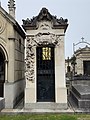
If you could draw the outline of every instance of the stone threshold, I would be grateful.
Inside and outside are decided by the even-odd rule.
[[[23,109],[3,109],[0,114],[30,114],[34,113],[38,114],[49,113],[74,113],[74,111],[73,110],[69,108],[70,109],[64,110],[58,110],[44,109],[27,109],[29,110]]]

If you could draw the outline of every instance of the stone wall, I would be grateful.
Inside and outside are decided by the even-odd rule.
[[[0,48],[3,52],[5,56],[5,80],[4,87],[3,92],[4,90],[5,106],[7,108],[13,108],[17,102],[18,101],[20,100],[19,96],[24,96],[20,94],[24,94],[25,82],[24,75],[25,77],[24,72],[25,67],[24,64],[24,44],[25,34],[17,22],[0,6]]]
[[[24,71],[25,73],[25,64],[24,57],[25,57],[24,54],[25,56],[24,51],[24,40],[19,36],[18,35],[16,40],[15,38],[15,81],[20,80],[25,78]]]

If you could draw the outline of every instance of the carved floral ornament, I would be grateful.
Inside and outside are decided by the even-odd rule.
[[[36,46],[51,45],[55,46],[59,46],[60,45],[61,37],[61,36],[65,36],[63,35],[57,35],[50,33],[38,33],[37,35],[33,36],[27,37],[26,48],[26,74],[25,72],[26,80],[28,80],[34,82],[35,78],[35,52]]]
[[[38,33],[38,34],[34,36],[29,36],[31,37],[27,38],[27,42],[30,38],[31,40],[32,47],[33,46],[42,46],[40,45],[44,46],[42,45],[48,45],[59,46],[60,45],[61,37],[65,35],[64,34],[60,35],[56,35],[52,33],[48,33],[50,32],[46,33]],[[29,40],[29,42],[30,42],[30,41]]]
[[[26,70],[25,74],[26,80],[32,81],[32,83],[35,79],[34,64],[35,66],[35,52],[34,45],[32,39],[27,39],[26,48],[26,63],[25,67],[26,65]]]

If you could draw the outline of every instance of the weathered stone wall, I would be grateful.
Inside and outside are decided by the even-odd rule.
[[[24,44],[24,40],[21,36],[17,34],[15,41],[15,81],[23,79],[25,79],[25,73],[24,75],[25,69],[25,64],[24,57],[25,57],[24,54],[25,56],[24,51],[24,47],[25,49]]]
[[[20,94],[24,93],[25,84],[24,73],[24,67],[25,69],[24,62],[24,39],[21,34],[16,30],[20,28],[15,28],[16,23],[17,25],[18,27],[18,25],[14,19],[12,19],[12,17],[4,10],[0,7],[0,47],[5,55],[5,76],[4,91],[5,105],[6,109],[7,107],[9,108],[13,108],[17,102],[17,98],[19,101],[21,98],[18,99],[19,95],[22,95]],[[23,31],[23,33],[21,32],[23,35],[24,33]],[[21,43],[20,41],[21,39]]]

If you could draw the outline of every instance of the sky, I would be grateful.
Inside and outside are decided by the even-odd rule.
[[[69,25],[65,34],[65,58],[70,57],[73,55],[73,43],[75,43],[75,44],[83,40],[81,39],[83,36],[85,41],[90,43],[90,0],[15,0],[16,8],[16,19],[19,24],[22,25],[22,19],[31,18],[34,16],[37,16],[42,8],[42,7],[46,7],[52,15],[56,15],[57,17],[58,18],[63,17],[64,19],[68,19],[68,23]],[[8,10],[8,6],[7,8],[8,0],[1,0],[1,5],[7,12]],[[82,44],[78,44],[80,45],[74,47],[75,49],[75,50],[80,47],[82,47]],[[86,46],[86,44],[83,45]]]

